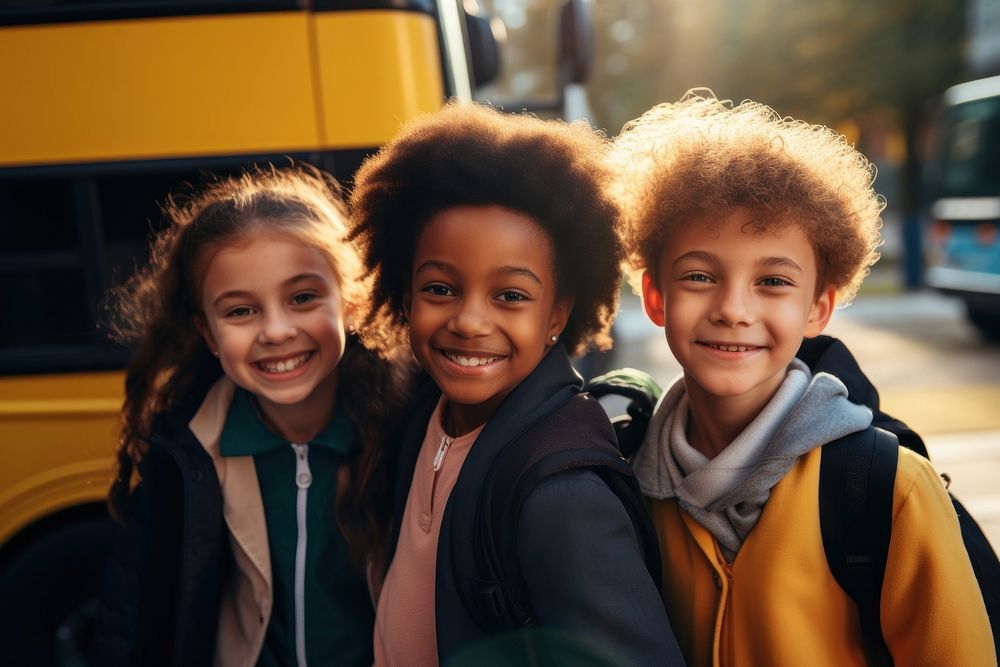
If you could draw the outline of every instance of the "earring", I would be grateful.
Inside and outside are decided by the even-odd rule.
[[[219,351],[215,350],[213,350],[212,353],[215,357],[219,357]]]
[[[348,323],[347,327],[348,331],[348,335],[355,335],[357,332],[356,327],[354,323]]]
[[[551,335],[550,338],[551,343],[555,344],[558,340],[558,336],[556,335]]]

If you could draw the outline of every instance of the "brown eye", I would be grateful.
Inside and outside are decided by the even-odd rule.
[[[711,278],[707,274],[701,273],[690,273],[683,276],[682,279],[683,280],[691,282],[706,283],[712,282]]]
[[[511,290],[503,291],[497,296],[498,300],[506,302],[518,302],[531,300],[529,296],[520,292]]]
[[[425,292],[434,296],[440,296],[442,297],[454,295],[454,291],[450,288],[444,285],[437,283],[433,283],[422,288],[420,291]]]
[[[254,312],[253,308],[246,306],[238,306],[225,312],[225,317],[230,318],[240,318],[247,317],[253,314]]]
[[[760,284],[766,287],[779,287],[788,286],[792,284],[782,278],[776,277],[766,277],[761,280]]]
[[[292,297],[291,302],[296,305],[301,305],[309,302],[317,298],[317,295],[313,293],[299,293]]]

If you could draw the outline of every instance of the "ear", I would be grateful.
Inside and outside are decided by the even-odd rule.
[[[665,327],[665,318],[664,314],[665,300],[650,271],[646,269],[642,276],[642,297],[644,309],[648,317],[657,327]]]
[[[407,285],[403,293],[402,308],[405,321],[409,322],[411,319],[412,295],[412,286]]]
[[[560,336],[567,324],[575,302],[575,297],[571,295],[567,296],[561,297],[555,303],[551,320],[547,336]]]
[[[831,318],[836,305],[836,289],[828,286],[817,298],[811,308],[809,316],[807,320],[804,336],[807,338],[811,338],[821,334],[829,322]]]
[[[348,327],[352,325],[355,326],[356,331],[358,327],[358,321],[357,323],[359,309],[354,303],[345,301],[343,307],[343,320],[345,327],[345,331],[349,331]]]
[[[210,351],[213,355],[217,355],[218,347],[213,335],[203,316],[199,315],[195,317],[195,326],[205,342]]]

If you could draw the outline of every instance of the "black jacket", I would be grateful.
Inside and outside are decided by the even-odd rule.
[[[233,562],[224,518],[221,490],[212,460],[187,426],[199,403],[194,401],[156,420],[147,453],[140,464],[142,481],[131,496],[126,521],[119,529],[113,553],[105,573],[95,635],[93,664],[109,667],[128,665],[173,665],[189,667],[212,664],[223,586]]]
[[[517,529],[517,548],[521,569],[539,626],[535,630],[560,636],[570,650],[581,649],[583,654],[572,653],[574,663],[584,655],[594,664],[679,665],[684,661],[669,625],[660,595],[646,567],[632,522],[622,503],[601,478],[593,472],[576,470],[560,473],[544,481],[526,498]],[[502,663],[503,646],[497,643],[497,630],[482,627],[466,604],[472,583],[455,570],[455,562],[475,560],[470,552],[480,490],[498,457],[527,431],[557,417],[560,407],[581,390],[582,382],[571,365],[564,347],[558,344],[540,363],[538,367],[508,396],[487,423],[466,458],[445,509],[437,551],[436,580],[436,622],[438,654],[441,664]],[[394,502],[392,552],[396,544],[415,465],[429,419],[440,393],[435,386],[418,393],[417,406],[402,440]],[[580,434],[579,447],[588,447],[583,438],[615,439],[609,424],[605,431]],[[595,401],[592,409],[602,410]]]

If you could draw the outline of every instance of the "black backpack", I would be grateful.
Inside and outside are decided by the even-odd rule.
[[[467,603],[480,625],[489,630],[499,631],[533,627],[536,621],[518,563],[515,538],[520,509],[530,493],[545,479],[571,469],[592,471],[600,477],[622,502],[632,521],[647,568],[657,588],[661,588],[661,560],[655,530],[648,516],[638,483],[630,465],[619,450],[607,442],[581,448],[569,438],[554,438],[549,431],[564,431],[570,427],[597,431],[607,427],[607,417],[601,409],[583,405],[595,401],[584,393],[572,398],[546,421],[543,433],[531,429],[509,447],[496,463],[479,494],[477,516],[473,537],[478,597]],[[632,427],[620,421],[615,430],[620,434]],[[647,414],[653,413],[651,403]]]
[[[827,335],[805,340],[797,355],[816,373],[827,372],[837,377],[847,386],[849,400],[870,407],[874,416],[872,426],[863,431],[849,435],[823,447],[821,462],[819,498],[821,531],[827,560],[834,577],[857,606],[866,656],[870,665],[893,665],[892,659],[882,634],[879,617],[881,593],[892,525],[892,501],[899,445],[929,458],[922,439],[902,422],[881,410],[877,391],[861,370],[853,356],[842,342]],[[995,646],[1000,654],[1000,562],[980,527],[958,499],[949,493],[959,521],[962,537],[988,613]]]
[[[827,560],[834,577],[858,608],[865,653],[871,665],[893,664],[881,630],[879,618],[880,599],[891,531],[892,499],[899,445],[928,457],[922,438],[904,423],[881,410],[877,391],[842,342],[827,335],[805,340],[797,355],[814,373],[829,372],[846,385],[850,401],[868,406],[875,416],[871,427],[830,443],[823,447],[820,478],[820,523]],[[598,463],[568,449],[557,459],[543,456],[530,462],[528,448],[522,448],[519,454],[508,457],[501,481],[479,500],[493,508],[493,513],[479,511],[485,521],[475,535],[478,570],[493,574],[491,592],[480,601],[480,613],[504,628],[528,627],[534,622],[524,588],[518,588],[516,553],[498,551],[496,544],[511,545],[516,524],[509,521],[531,490],[546,476],[566,469],[592,467],[625,482],[626,491],[616,482],[609,484],[628,509],[647,556],[647,564],[658,586],[660,582],[658,547],[648,517],[636,515],[643,507],[636,499],[635,481],[612,456]],[[593,397],[620,396],[628,400],[627,414],[612,419],[622,456],[629,457],[641,445],[661,389],[645,372],[627,368],[602,375],[586,383],[584,390]],[[995,642],[1000,638],[1000,562],[978,524],[956,498],[949,494],[958,516],[963,540],[984,598]],[[506,521],[496,520],[496,516],[508,516]]]

